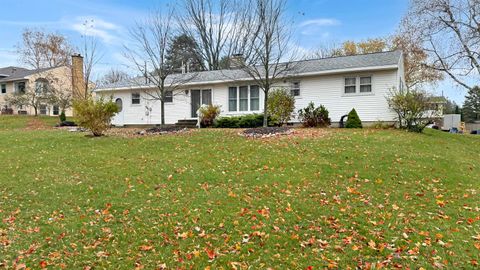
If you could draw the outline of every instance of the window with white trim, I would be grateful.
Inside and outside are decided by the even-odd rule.
[[[259,99],[260,101],[259,92],[259,86],[255,85],[251,85],[253,86],[250,86],[250,110],[253,111],[258,111],[259,109]]]
[[[248,111],[249,103],[248,105],[249,101],[248,95],[249,96],[248,90],[248,86],[240,86],[239,89],[239,101],[240,99],[239,107],[239,111]]]
[[[249,86],[229,87],[229,111],[231,112],[242,111],[240,112],[249,111],[258,111],[260,106],[259,87],[256,85],[251,85]]]
[[[372,91],[372,81],[370,76],[365,76],[367,77],[360,77],[360,93],[371,93]]]
[[[372,77],[370,76],[353,76],[349,77],[345,77],[344,80],[344,94],[365,94],[372,93]]]
[[[229,87],[229,111],[237,111],[237,87]]]
[[[349,94],[356,93],[356,77],[346,77],[345,80],[345,87],[344,92],[345,94]]]
[[[292,96],[300,96],[300,82],[298,81],[291,83],[291,87],[290,92]]]
[[[57,105],[53,105],[52,111],[53,115],[59,115],[59,106]]]
[[[141,101],[140,98],[140,94],[138,93],[132,93],[131,96],[131,104],[134,105],[139,105]]]
[[[6,84],[1,84],[1,93],[4,94],[6,93]]]
[[[165,95],[164,102],[167,103],[172,103],[173,101],[173,91],[165,91]]]
[[[39,107],[40,115],[47,115],[47,105],[43,104],[42,103]]]

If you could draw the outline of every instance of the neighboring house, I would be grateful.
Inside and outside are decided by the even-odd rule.
[[[404,79],[403,57],[400,51],[386,52],[360,55],[309,60],[287,63],[294,68],[280,80],[275,87],[287,87],[295,97],[295,113],[300,109],[306,107],[309,102],[314,102],[316,106],[323,104],[329,111],[332,122],[338,124],[342,116],[348,113],[354,107],[365,124],[378,121],[391,122],[395,121],[395,114],[389,109],[386,98],[392,88],[403,89]],[[262,113],[264,97],[263,92],[244,71],[237,69],[223,70],[171,75],[168,79],[178,81],[179,76],[194,76],[178,90],[168,92],[165,113],[166,124],[173,124],[180,120],[197,118],[197,110],[203,104],[210,104],[221,105],[221,116],[234,116],[255,113]],[[146,83],[144,78],[137,78],[130,82],[104,87],[95,91],[99,96],[112,97],[122,110],[113,118],[113,124],[118,126],[133,125],[160,124],[160,101],[149,98],[145,91],[154,91],[154,85]],[[294,122],[299,121],[295,117]]]
[[[426,113],[428,116],[436,118],[443,117],[445,109],[446,109],[447,101],[447,99],[445,97],[441,96],[434,96],[436,97],[432,97],[430,103],[429,101],[430,110]]]
[[[34,108],[30,106],[24,106],[14,107],[9,105],[5,100],[8,95],[19,94],[24,94],[30,91],[35,91],[39,97],[45,97],[47,93],[53,89],[67,93],[71,93],[73,97],[74,91],[72,85],[79,85],[74,89],[80,89],[76,92],[81,92],[83,81],[83,58],[78,55],[72,56],[73,63],[72,68],[65,66],[32,70],[19,67],[11,67],[0,68],[0,109],[4,112],[13,110],[13,114],[34,114]],[[38,109],[38,115],[60,115],[61,109],[58,105],[50,104],[46,101],[42,101]],[[72,116],[72,110],[67,108],[66,115]],[[72,77],[72,70],[76,70],[75,68],[79,69],[74,73],[78,75]],[[80,77],[76,82],[74,77]]]

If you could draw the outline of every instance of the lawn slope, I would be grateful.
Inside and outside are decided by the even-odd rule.
[[[296,269],[329,267],[342,269],[373,266],[453,269],[473,267],[480,258],[480,182],[480,138],[448,134],[430,130],[423,134],[411,134],[400,131],[350,130],[328,130],[326,135],[317,137],[258,140],[245,139],[234,132],[222,130],[203,130],[186,134],[139,138],[86,138],[83,134],[54,130],[29,130],[16,120],[1,123],[0,134],[0,266],[12,267],[86,269],[179,268],[252,268]]]

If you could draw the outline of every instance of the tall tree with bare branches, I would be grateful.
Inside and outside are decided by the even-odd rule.
[[[20,56],[20,60],[25,64],[34,69],[48,68],[69,65],[70,63],[70,57],[73,51],[72,47],[65,36],[58,33],[51,33],[41,29],[27,29],[22,32],[22,43],[17,46],[17,52]]]
[[[183,74],[176,74],[176,67],[172,65],[168,58],[168,50],[174,34],[173,23],[173,8],[165,12],[157,11],[151,13],[146,20],[136,23],[136,26],[130,29],[131,44],[125,47],[125,55],[130,61],[133,67],[143,75],[145,83],[153,85],[153,89],[149,88],[143,91],[148,99],[160,101],[161,107],[161,124],[165,125],[165,102],[173,97],[177,89],[185,83],[194,78],[195,73]]]
[[[251,11],[255,1],[251,0],[181,0],[182,4],[176,15],[178,26],[184,34],[193,40],[198,44],[199,52],[202,58],[203,70],[217,70],[222,68],[222,58],[226,56],[230,56],[234,54],[242,54],[246,56],[251,52],[245,49],[251,41],[251,31],[255,30],[256,19]]]
[[[416,34],[415,39],[428,54],[428,60],[425,64],[430,68],[442,72],[460,85],[469,90],[473,88],[480,80],[480,0],[412,0],[409,10],[402,22],[402,31]],[[470,82],[473,77],[474,83]]]
[[[99,51],[98,44],[98,39],[93,35],[91,31],[95,26],[95,21],[92,19],[88,20],[85,20],[83,24],[84,28],[84,32],[82,36],[83,40],[82,46],[80,49],[82,53],[83,57],[83,66],[85,89],[86,89],[84,98],[88,98],[91,92],[93,86],[92,79],[92,73],[94,68],[98,63],[101,60],[102,56]]]
[[[130,80],[131,79],[130,75],[123,71],[118,69],[112,68],[101,78],[101,79],[96,82],[96,85],[101,86],[113,85]]]
[[[285,16],[286,0],[255,0],[253,9],[256,20],[256,26],[252,32],[252,41],[248,44],[247,51],[251,52],[249,56],[245,57],[245,61],[241,63],[241,68],[259,87],[264,93],[264,113],[263,126],[267,127],[268,121],[267,109],[268,99],[268,95],[273,86],[281,80],[290,75],[295,69],[295,62],[292,62],[294,55],[295,49],[291,47],[291,33]]]

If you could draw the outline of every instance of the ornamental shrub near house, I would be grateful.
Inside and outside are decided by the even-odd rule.
[[[213,126],[215,121],[220,113],[220,106],[216,105],[205,105],[207,106],[202,106],[199,110],[200,123],[201,127],[211,127]]]
[[[348,128],[362,128],[362,123],[355,109],[353,109],[349,112],[345,127]]]
[[[298,111],[300,121],[301,121],[303,126],[306,127],[326,127],[330,125],[331,121],[329,117],[329,113],[327,109],[322,105],[316,108],[313,102],[310,102],[308,106]]]
[[[247,114],[249,115],[238,116],[226,117],[222,117],[217,120],[214,126],[217,128],[248,128],[263,127],[263,114]],[[279,125],[276,120],[269,116],[268,119],[268,126],[277,126]]]
[[[275,119],[279,122],[279,125],[283,125],[290,121],[293,112],[295,108],[295,98],[291,94],[286,91],[288,90],[281,88],[283,89],[277,89],[269,93],[269,96],[267,106],[268,115]]]
[[[66,118],[65,111],[62,110],[61,115],[60,113],[59,118],[61,123],[66,121]]]
[[[79,126],[83,127],[91,131],[94,136],[98,137],[103,135],[106,130],[110,127],[111,120],[114,115],[118,112],[118,108],[115,102],[111,100],[106,101],[102,98],[95,100],[91,98],[74,101],[73,106]]]

